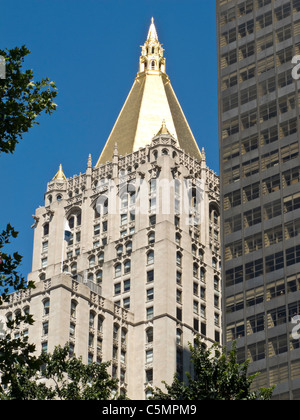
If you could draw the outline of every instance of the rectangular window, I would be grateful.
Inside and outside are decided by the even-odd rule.
[[[146,309],[146,316],[147,320],[149,320],[153,318],[154,312],[154,308],[152,307],[150,307]]]
[[[146,353],[146,363],[152,363],[153,361],[153,349],[149,349],[151,350],[147,350]]]
[[[42,326],[43,330],[43,335],[47,335],[48,333],[48,329],[49,325],[48,321],[47,321],[43,323],[43,328]]]
[[[152,382],[153,380],[153,369],[150,369],[146,370],[146,383]]]
[[[227,287],[243,282],[243,267],[241,266],[239,266],[232,269],[227,270],[225,274],[226,287]]]
[[[126,292],[130,291],[130,280],[125,280],[124,283],[124,292]]]
[[[94,235],[99,235],[100,233],[100,224],[96,224],[95,226],[94,224]]]
[[[123,214],[121,214],[121,226],[122,226],[126,225],[128,221],[127,218],[127,213]]]
[[[126,297],[128,298],[124,298],[123,301],[123,305],[124,309],[129,310],[130,308],[130,297]]]
[[[199,313],[199,305],[198,301],[194,300],[193,303],[193,313],[198,315]]]
[[[41,261],[41,267],[43,268],[47,267],[47,258],[42,258]]]
[[[114,285],[114,294],[117,295],[121,293],[121,283],[118,283]]]
[[[148,289],[147,290],[147,302],[152,301],[154,298],[154,289],[152,288]]]
[[[154,281],[154,270],[149,270],[151,271],[147,271],[147,282],[149,283]]]
[[[252,200],[259,198],[260,194],[260,183],[258,182],[253,184],[252,184],[243,188],[243,202],[245,203]]]
[[[245,279],[248,280],[255,278],[263,274],[263,258],[256,260],[245,264]]]
[[[284,267],[284,258],[282,250],[281,252],[276,253],[265,257],[265,267],[266,273],[272,272],[276,270],[280,269]]]

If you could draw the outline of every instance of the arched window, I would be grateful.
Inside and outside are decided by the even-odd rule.
[[[120,277],[121,275],[121,271],[122,267],[121,269],[121,264],[119,263],[115,265],[115,277]]]
[[[192,244],[192,252],[193,256],[196,256],[197,248],[198,247],[194,244]]]
[[[76,262],[72,264],[71,267],[71,274],[74,275],[77,273],[77,263]]]
[[[116,323],[114,323],[113,326],[113,338],[114,340],[118,340],[119,332],[119,325]]]
[[[193,263],[193,276],[197,278],[198,278],[199,272],[199,267],[197,263]]]
[[[181,237],[180,233],[176,232],[175,236],[175,240],[178,246],[179,244],[180,246]]]
[[[126,192],[124,193],[123,193],[120,199],[121,201],[121,208],[123,209],[128,207],[128,193]]]
[[[153,252],[152,250],[148,252],[147,255],[147,264],[150,265],[148,264],[153,264],[154,262],[154,250]]]
[[[94,311],[90,311],[89,318],[89,327],[94,328],[95,314],[95,312]]]
[[[200,273],[200,277],[201,281],[205,282],[206,272],[204,268],[202,267],[201,266]]]
[[[148,234],[148,244],[150,245],[155,243],[155,233],[156,232],[152,231]]]
[[[151,70],[155,70],[156,66],[156,64],[155,60],[152,60],[151,63]]]
[[[220,212],[218,204],[214,202],[211,202],[209,206],[209,213],[210,221],[213,223],[218,225],[219,223],[219,218]]]
[[[43,314],[44,316],[49,315],[50,309],[50,300],[51,299],[47,298],[43,300]]]
[[[95,215],[94,214],[95,218],[97,218],[101,216],[99,215],[104,215],[108,213],[108,199],[106,195],[100,195],[97,199],[94,207]]]
[[[127,336],[127,330],[126,328],[122,328],[121,331],[121,344],[126,344]]]
[[[76,227],[81,225],[81,209],[77,207],[72,209],[68,212],[67,218],[70,229],[74,229]]]
[[[178,251],[176,254],[176,265],[180,267],[181,267],[182,263],[182,254]]]
[[[165,155],[169,155],[169,153],[168,149],[163,149],[162,152],[163,157]]]
[[[102,283],[103,278],[103,274],[102,270],[98,270],[100,271],[97,271],[96,276],[96,280],[97,284]]]
[[[23,309],[24,316],[25,315],[29,315],[30,311],[30,307],[29,306],[25,306]]]
[[[98,264],[101,265],[104,263],[104,252],[100,252],[98,255]]]
[[[217,269],[217,259],[216,258],[212,258],[212,267],[215,269]]]
[[[151,327],[147,329],[146,332],[146,343],[152,343],[153,341],[153,328]]]
[[[49,223],[45,223],[43,227],[43,235],[45,236],[49,234]]]
[[[191,190],[189,192],[190,203],[190,207],[195,209],[196,208],[198,203],[197,202],[197,189],[195,188],[191,188]]]
[[[126,253],[129,254],[132,252],[132,241],[128,241],[125,246],[126,246]]]
[[[97,326],[98,332],[102,333],[103,331],[103,326],[104,318],[100,315],[98,315],[98,324]]]
[[[199,258],[200,262],[203,262],[204,254],[203,250],[201,249],[199,249]]]
[[[178,345],[182,345],[182,333],[181,329],[177,329],[176,332],[176,344]]]
[[[131,269],[131,262],[130,260],[126,260],[124,263],[124,274],[126,274],[130,273]]]
[[[77,303],[75,300],[71,300],[70,313],[71,317],[74,317],[75,319],[76,315]]]
[[[120,257],[123,253],[123,245],[118,245],[116,249],[117,257]]]
[[[88,278],[89,281],[93,282],[94,278],[94,277],[93,273],[89,273],[87,278]]]
[[[89,261],[89,268],[91,268],[95,266],[95,256],[91,256],[88,261]]]
[[[219,278],[216,276],[214,276],[214,289],[217,291],[219,291]]]

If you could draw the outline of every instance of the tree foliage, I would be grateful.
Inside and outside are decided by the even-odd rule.
[[[0,79],[0,155],[4,153],[13,153],[17,144],[22,137],[34,124],[38,124],[36,120],[39,115],[44,112],[50,114],[56,109],[56,105],[53,101],[57,94],[56,85],[47,78],[40,81],[34,81],[33,70],[22,70],[25,57],[31,52],[25,47],[10,49],[0,50],[0,54],[5,60],[5,79]],[[32,315],[19,312],[7,323],[0,319],[0,372],[1,376],[0,393],[4,391],[4,387],[9,386],[10,391],[18,400],[20,396],[21,383],[26,383],[25,371],[30,374],[41,366],[41,360],[34,355],[35,346],[29,343],[26,337],[22,336],[20,329],[21,323],[33,324]],[[3,250],[10,244],[11,240],[17,238],[18,232],[8,223],[6,227],[0,234],[0,306],[9,301],[8,292],[34,288],[33,282],[26,282],[24,278],[19,272],[18,268],[22,261],[22,257],[17,251],[12,254]]]
[[[51,114],[55,110],[57,106],[53,101],[57,94],[55,83],[48,78],[44,78],[39,81],[34,81],[34,75],[32,70],[28,69],[23,72],[22,67],[25,57],[31,52],[24,46],[12,49],[0,50],[0,55],[5,58],[6,78],[0,80],[0,153],[13,153],[17,144],[22,137],[34,124],[39,124],[36,120],[41,113]]]
[[[159,388],[154,389],[152,399],[157,400],[267,400],[271,398],[272,394],[272,389],[263,388],[257,391],[251,391],[252,384],[257,374],[250,376],[247,375],[249,360],[241,364],[237,363],[235,343],[231,351],[227,352],[225,348],[221,350],[217,344],[208,349],[203,347],[198,337],[195,346],[189,345],[194,371],[193,375],[187,373],[187,383],[181,382],[176,374],[171,385],[164,383],[167,392],[163,391]]]
[[[28,364],[15,364],[14,370],[15,374],[5,390],[3,388],[0,393],[0,399],[37,400],[108,400],[117,398],[115,395],[117,387],[118,381],[110,376],[107,370],[110,364],[109,362],[99,364],[94,362],[87,365],[83,363],[81,358],[77,358],[75,355],[69,356],[69,345],[67,344],[63,347],[57,346],[52,354],[44,353],[36,360],[36,365],[29,368]]]

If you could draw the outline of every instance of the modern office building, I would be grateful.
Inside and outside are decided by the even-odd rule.
[[[82,356],[84,362],[112,361],[111,374],[119,380],[119,392],[126,392],[131,399],[145,399],[148,385],[163,386],[161,380],[171,384],[175,371],[184,379],[184,373],[191,370],[188,346],[198,333],[207,346],[221,339],[221,297],[219,215],[219,177],[206,165],[204,148],[200,151],[167,76],[165,57],[152,19],[146,42],[142,48],[138,72],[130,92],[97,163],[93,168],[90,155],[85,173],[67,179],[61,166],[52,180],[48,183],[43,205],[38,208],[34,216],[34,239],[32,271],[27,278],[36,283],[36,289],[12,294],[9,303],[1,308],[1,316],[12,317],[17,310],[29,311],[35,320],[34,326],[24,326],[22,331],[36,346],[37,352],[44,351],[52,352],[55,346],[69,342],[70,352]]]
[[[240,361],[250,358],[249,373],[261,372],[255,382],[255,386],[275,386],[274,399],[300,399],[300,343],[297,335],[293,334],[293,317],[300,314],[300,215],[299,92],[300,84],[292,62],[294,56],[300,55],[300,0],[217,0],[218,69],[219,107],[219,134],[222,222],[224,292],[224,341],[229,343],[236,339]]]

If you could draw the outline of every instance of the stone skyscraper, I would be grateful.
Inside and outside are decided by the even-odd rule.
[[[145,399],[148,385],[162,386],[161,380],[171,383],[176,370],[181,377],[191,369],[187,342],[193,342],[197,333],[208,347],[214,342],[221,340],[221,297],[219,219],[219,178],[206,165],[204,149],[200,152],[166,73],[166,63],[152,18],[146,42],[142,48],[138,72],[131,90],[95,167],[89,156],[86,173],[68,178],[64,175],[62,167],[48,184],[45,196],[45,204],[36,210],[32,271],[28,278],[36,283],[36,289],[29,292],[12,293],[10,303],[1,309],[1,313],[10,318],[16,310],[29,310],[35,320],[34,326],[24,326],[24,331],[36,346],[37,351],[53,351],[55,345],[69,343],[71,352],[83,356],[83,362],[112,361],[111,374],[119,379],[119,392],[126,392],[131,399]]]
[[[219,111],[220,167],[224,261],[223,266],[224,292],[225,342],[236,340],[240,360],[250,359],[250,373],[261,371],[255,382],[257,386],[276,386],[273,398],[288,399],[300,399],[300,343],[298,337],[292,334],[294,316],[300,314],[300,214],[299,93],[300,83],[293,73],[293,57],[300,55],[300,0],[217,0]]]

